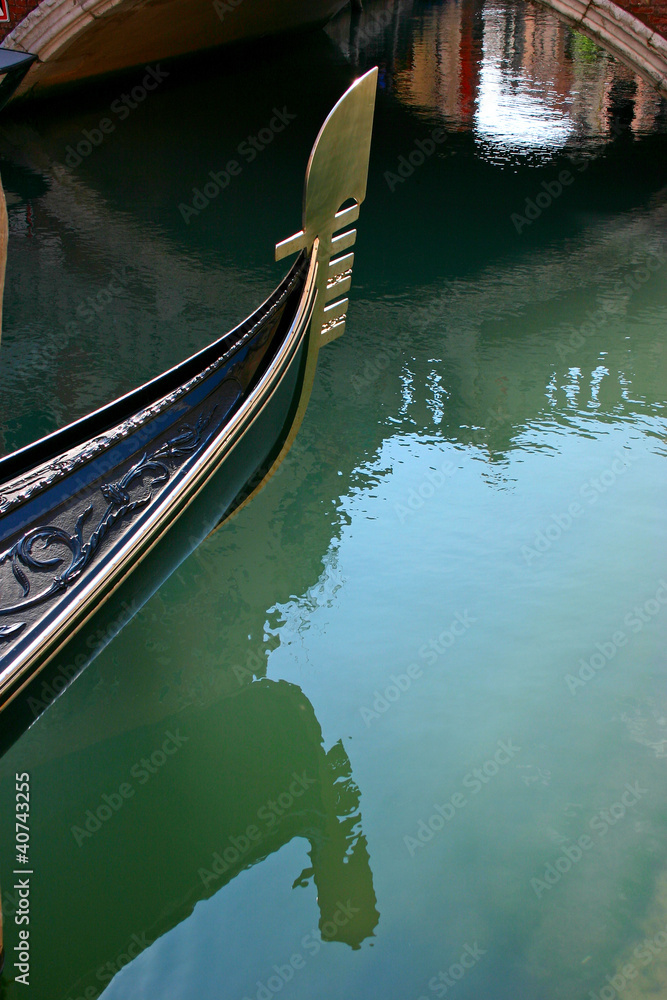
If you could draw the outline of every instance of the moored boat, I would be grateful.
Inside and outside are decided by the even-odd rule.
[[[239,507],[278,465],[290,446],[306,407],[320,346],[344,331],[347,299],[338,297],[349,289],[356,231],[346,228],[355,221],[365,194],[377,72],[373,69],[355,82],[332,110],[320,132],[308,162],[302,230],[276,247],[277,260],[298,252],[296,263],[266,302],[242,324],[172,370],[71,425],[0,460],[0,708],[12,700],[152,550],[176,519],[191,505],[214,475],[220,492],[216,519]]]

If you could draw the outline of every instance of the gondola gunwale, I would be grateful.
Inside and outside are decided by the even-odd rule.
[[[53,658],[64,644],[83,627],[109,597],[121,586],[132,571],[160,541],[173,523],[197,497],[268,405],[279,387],[300,347],[308,340],[307,355],[319,348],[312,340],[311,320],[317,294],[317,240],[309,255],[308,270],[298,304],[286,335],[263,373],[222,428],[200,453],[190,469],[174,487],[166,502],[160,503],[144,517],[123,542],[117,543],[117,550],[85,585],[79,589],[59,615],[0,674],[0,710],[16,697],[27,685]],[[295,268],[302,266],[304,258],[300,256]]]
[[[0,490],[40,466],[45,466],[55,458],[96,438],[176,391],[187,381],[228,352],[230,357],[243,346],[245,336],[258,324],[269,320],[273,312],[280,308],[284,294],[304,264],[306,254],[302,253],[280,283],[254,312],[222,336],[164,372],[93,411],[5,456],[0,457]]]
[[[0,657],[0,710],[17,695],[115,591],[223,467],[231,477],[221,496],[218,520],[231,514],[242,500],[240,477],[248,484],[259,471],[266,480],[280,464],[303,417],[320,347],[343,334],[349,300],[336,297],[348,290],[354,254],[334,256],[354,245],[357,230],[339,231],[355,221],[366,191],[378,67],[357,78],[329,113],[313,147],[306,174],[302,230],[276,246],[276,259],[299,252],[293,268],[259,310],[228,334],[152,381],[0,461],[0,475],[13,475],[0,499],[0,514],[7,546],[0,555],[0,563],[7,563],[24,597],[0,610],[0,614],[29,618],[0,626],[0,640],[10,643],[6,657]],[[53,542],[65,546],[71,553],[69,565],[54,571],[64,560],[41,555]],[[53,577],[45,589],[31,597],[31,582],[24,571]],[[95,527],[84,542],[83,524],[96,509],[86,488],[99,492]],[[127,487],[147,475],[148,493],[130,495]],[[31,610],[49,601],[47,608],[36,619]],[[123,531],[110,531],[120,519],[126,519]],[[37,556],[31,551],[35,542],[43,547]],[[205,531],[214,526],[207,514]],[[229,354],[220,355],[231,342]]]

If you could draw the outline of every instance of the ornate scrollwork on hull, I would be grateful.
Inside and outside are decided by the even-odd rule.
[[[304,193],[303,230],[276,246],[276,260],[281,259],[304,248],[310,249],[317,242],[318,278],[318,293],[312,321],[312,331],[317,334],[320,346],[341,335],[345,328],[348,299],[337,299],[350,288],[354,253],[338,256],[348,249],[356,242],[356,229],[338,232],[358,219],[360,203],[365,199],[378,69],[374,68],[356,81],[337,103],[327,118],[315,142],[308,165]]]
[[[279,309],[290,295],[298,278],[287,285],[280,296],[272,302],[267,312],[262,312],[234,343],[210,364],[176,389],[116,426],[50,461],[38,466],[25,475],[2,484],[0,496],[0,517],[14,509],[121,441],[127,438],[153,418],[166,411],[175,403],[226,363],[243,345],[251,340],[266,321],[268,316]]]
[[[17,636],[20,631],[25,627],[26,623],[24,622],[18,622],[8,625],[0,625],[0,642],[6,642]]]
[[[91,502],[76,519],[73,530],[52,524],[34,526],[0,556],[0,565],[9,565],[14,579],[23,594],[10,604],[0,608],[0,615],[20,614],[46,601],[67,589],[89,565],[117,522],[130,519],[136,511],[145,507],[154,499],[156,492],[168,482],[173,471],[208,441],[214,431],[206,433],[218,405],[200,416],[195,426],[183,424],[175,435],[149,453],[145,453],[117,482],[102,483],[99,490],[107,505],[93,530],[84,542],[84,526],[93,512],[94,506]],[[18,635],[26,622],[0,625],[0,641],[9,641]],[[69,551],[69,564],[62,569],[66,556],[44,556],[52,546],[62,546]],[[139,483],[145,492],[133,496],[130,489]],[[45,569],[51,577],[47,586],[42,585]],[[39,544],[42,551],[37,555],[34,547]],[[41,588],[33,594],[33,585]]]

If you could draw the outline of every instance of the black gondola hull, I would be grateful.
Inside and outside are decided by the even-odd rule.
[[[264,306],[240,328],[152,384],[152,403],[146,387],[0,463],[0,472],[15,472],[0,501],[6,508],[0,523],[0,706],[5,705],[122,583],[214,476],[217,490],[176,547],[172,547],[162,573],[148,575],[152,583],[143,600],[233,506],[239,492],[262,472],[280,449],[290,429],[302,393],[308,354],[316,262],[304,256]],[[117,417],[134,409],[138,398],[147,405],[118,424]],[[22,476],[21,462],[38,471]]]

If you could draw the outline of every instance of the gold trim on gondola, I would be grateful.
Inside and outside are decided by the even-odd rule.
[[[332,259],[333,255],[349,248],[356,241],[356,230],[340,231],[357,220],[360,206],[366,194],[373,117],[378,69],[374,68],[358,79],[336,104],[325,121],[315,142],[308,164],[304,192],[303,227],[300,232],[276,245],[276,261],[305,248],[309,249],[318,238],[318,294],[312,322],[313,331],[320,335],[318,348],[344,333],[348,300],[330,301],[350,288],[353,254]],[[342,275],[341,281],[332,280]]]
[[[241,511],[260,491],[277,471],[290,450],[303,420],[313,386],[319,348],[343,334],[346,324],[348,299],[336,299],[350,288],[354,253],[345,253],[356,241],[357,229],[341,230],[358,219],[360,205],[366,194],[371,139],[378,71],[376,66],[353,83],[331,111],[320,130],[309,158],[304,189],[302,230],[276,245],[275,256],[277,261],[302,250],[316,248],[317,271],[316,280],[317,296],[310,325],[307,360],[299,404],[284,444],[274,462],[258,484],[213,531],[220,527]]]

